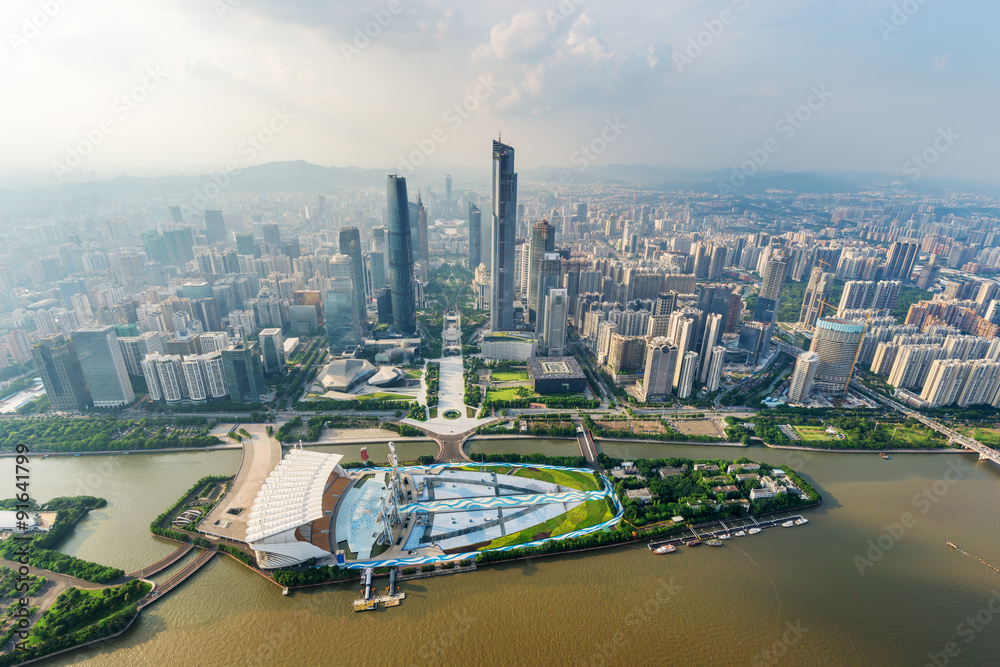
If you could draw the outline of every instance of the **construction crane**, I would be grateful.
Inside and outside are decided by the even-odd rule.
[[[860,353],[861,344],[860,341],[854,356],[848,376],[847,382],[845,386],[844,395],[846,397],[856,364]],[[868,330],[872,317],[880,313],[891,310],[891,308],[885,308],[877,310],[872,309],[868,311],[862,336],[862,343]]]

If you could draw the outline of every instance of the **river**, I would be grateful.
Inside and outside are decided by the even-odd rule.
[[[485,567],[479,572],[404,583],[408,596],[400,607],[369,614],[354,614],[347,605],[357,594],[357,585],[328,586],[283,598],[279,589],[228,558],[220,558],[146,613],[124,638],[49,662],[74,665],[483,664],[553,665],[614,663],[848,665],[921,665],[950,649],[948,664],[996,665],[1000,638],[1000,574],[946,546],[947,540],[1000,567],[1000,468],[964,455],[895,455],[887,462],[874,455],[604,442],[600,446],[613,457],[751,458],[798,469],[824,495],[823,507],[807,511],[809,525],[730,540],[723,549],[688,549],[658,557],[641,545]],[[174,547],[147,534],[147,523],[203,475],[236,473],[238,451],[39,459],[32,463],[32,489],[36,498],[85,493],[105,497],[110,504],[83,521],[65,547],[67,553],[131,570],[160,558]],[[485,451],[574,453],[563,441],[533,441],[479,442]],[[13,489],[13,459],[1,459],[0,468]]]

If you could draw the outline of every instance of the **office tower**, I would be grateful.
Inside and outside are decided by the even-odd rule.
[[[513,330],[514,288],[514,250],[516,234],[517,188],[517,176],[514,170],[514,148],[494,140],[493,145],[491,264],[491,283],[493,287],[490,314],[490,325],[493,332]]]
[[[255,241],[252,233],[236,233],[235,237],[237,253],[239,255],[258,257],[260,256],[259,249]]]
[[[326,332],[329,349],[333,353],[338,354],[361,343],[360,328],[356,321],[356,311],[353,285],[350,275],[350,259],[345,255],[334,255],[330,261],[329,289],[325,291],[323,299]]]
[[[412,336],[416,332],[415,297],[413,281],[414,275],[408,201],[405,178],[392,175],[387,179],[388,223],[389,280],[392,297],[393,327],[395,332],[405,336]]]
[[[452,213],[452,179],[451,175],[446,175],[445,179],[446,197],[445,212],[449,217]]]
[[[376,253],[385,254],[386,250],[386,228],[383,226],[377,226],[372,229],[371,250]]]
[[[259,334],[260,349],[262,354],[264,374],[279,374],[284,373],[286,364],[282,335],[280,329],[274,328],[268,328],[262,330]]]
[[[407,204],[410,233],[411,245],[410,244],[412,259],[415,266],[420,260],[420,249],[421,243],[419,221],[419,208],[416,202],[412,202],[408,201]]]
[[[642,387],[644,402],[661,402],[670,398],[672,391],[672,383],[677,356],[677,348],[671,344],[666,337],[649,338],[646,345],[645,364]]]
[[[516,268],[515,283],[515,294],[522,302],[526,303],[528,299],[530,267],[530,242],[524,242],[515,244],[515,257],[514,264]]]
[[[123,356],[128,372],[131,376],[139,377],[143,375],[141,363],[147,354],[163,353],[162,339],[159,332],[151,331],[132,337],[125,337],[119,338]]]
[[[42,337],[37,345],[32,351],[37,371],[41,377],[52,410],[84,411],[93,407],[93,400],[73,341],[60,334],[53,334]]]
[[[762,355],[769,341],[768,335],[770,331],[770,324],[762,322],[748,321],[750,322],[744,322],[740,332],[739,347],[749,352],[748,364],[755,367],[760,361]]]
[[[418,192],[418,202],[417,207],[418,213],[419,249],[418,258],[422,263],[422,270],[421,281],[426,282],[429,263],[429,246],[428,229],[427,212]]]
[[[728,248],[722,245],[713,247],[711,252],[708,275],[708,279],[717,279],[722,276],[725,265],[725,261],[727,254]]]
[[[679,366],[678,383],[676,389],[677,398],[682,399],[687,398],[691,395],[694,381],[699,364],[698,360],[699,356],[697,352],[689,352],[684,353],[681,364]]]
[[[226,229],[224,219],[221,211],[217,210],[206,210],[204,214],[207,240],[209,244],[226,243]]]
[[[481,210],[473,203],[469,201],[468,207],[469,243],[469,270],[474,271],[482,261],[481,256]]]
[[[73,308],[72,297],[79,294],[86,294],[87,290],[86,280],[81,279],[67,279],[58,281],[57,285],[65,308],[69,309]]]
[[[824,302],[829,299],[833,286],[835,274],[823,271],[821,267],[814,267],[811,272],[800,311],[799,324],[809,328],[814,327],[816,321],[825,310]]]
[[[258,402],[261,395],[265,393],[266,389],[262,364],[258,346],[256,342],[242,342],[229,347],[221,352],[227,387],[231,401],[239,402]]]
[[[817,353],[819,358],[814,378],[813,388],[819,393],[830,394],[842,394],[846,393],[853,369],[865,332],[865,324],[832,318],[819,318],[816,324],[815,334],[809,350]]]
[[[754,321],[774,324],[780,304],[781,295],[784,284],[788,263],[781,257],[767,260],[764,270],[758,299],[753,318]]]
[[[538,306],[536,314],[536,331],[539,333],[544,330],[544,298],[550,288],[561,288],[561,257],[556,253],[546,253],[538,265],[536,292],[535,301]],[[629,335],[638,335],[642,332],[637,332]]]
[[[375,299],[377,311],[377,317],[380,324],[392,324],[392,308],[391,291],[389,287],[384,287],[377,292]]]
[[[122,407],[135,400],[121,348],[113,326],[90,326],[76,329],[71,334],[95,407]]]
[[[278,224],[270,223],[260,225],[261,226],[262,239],[265,244],[281,247],[281,236]]]
[[[915,242],[894,242],[890,246],[883,278],[890,280],[897,279],[903,282],[909,282],[915,262],[919,254],[919,244]]]
[[[546,253],[554,252],[554,239],[555,229],[544,219],[533,226],[529,249],[529,265],[528,288],[528,302],[529,320],[535,323],[539,306],[538,300],[538,280],[540,265]]]
[[[568,310],[568,303],[567,290],[560,288],[549,288],[544,300],[543,313],[544,325],[541,335],[541,346],[544,354],[548,356],[564,356],[566,341]]]
[[[706,380],[705,387],[710,393],[718,390],[721,384],[721,379],[727,348],[723,346],[716,346],[711,353],[712,354],[707,381]]]
[[[340,253],[347,256],[350,261],[350,277],[352,282],[353,296],[355,311],[354,319],[362,332],[367,329],[367,315],[365,299],[364,275],[361,251],[360,231],[355,227],[345,227],[340,231],[339,238]]]
[[[653,316],[668,316],[672,313],[676,306],[677,298],[677,292],[671,291],[672,292],[658,294],[654,305]]]
[[[788,393],[788,401],[795,403],[802,403],[809,395],[812,389],[820,359],[819,354],[811,351],[805,351],[798,356],[790,382]]]
[[[181,223],[183,220],[181,209],[179,206],[170,206],[169,211],[171,218],[174,223]]]
[[[364,282],[365,290],[365,297],[366,301],[373,300],[379,291],[388,284],[386,276],[385,261],[385,254],[378,252],[364,252],[362,255],[365,278]]]
[[[711,360],[711,352],[718,344],[721,339],[723,330],[722,321],[722,315],[715,313],[710,313],[706,316],[700,355],[702,364],[699,375],[699,382],[703,385],[707,383]]]

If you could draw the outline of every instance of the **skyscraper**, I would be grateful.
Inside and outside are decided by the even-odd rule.
[[[366,330],[367,318],[364,281],[364,274],[361,251],[360,231],[355,227],[345,227],[340,232],[339,239],[340,253],[347,256],[350,260],[350,275],[352,283],[354,307],[355,311],[354,320],[362,332]]]
[[[428,229],[427,212],[418,192],[418,202],[417,206],[418,214],[419,246],[419,258],[423,265],[421,280],[427,282],[427,275],[429,264],[429,248]]]
[[[330,276],[329,285],[323,296],[324,315],[328,346],[331,352],[337,354],[361,342],[360,327],[356,320],[357,309],[356,309],[350,260],[346,255],[340,254],[331,257],[329,265]]]
[[[536,315],[536,332],[541,333],[545,328],[544,300],[550,288],[561,288],[561,257],[556,253],[546,253],[539,264],[536,291],[536,301],[538,308]]]
[[[209,244],[224,243],[226,240],[226,229],[222,212],[218,210],[206,210],[204,215],[206,228],[206,234]]]
[[[469,242],[469,270],[474,272],[481,262],[481,210],[473,203],[469,201],[468,206]]]
[[[835,274],[823,271],[821,265],[812,269],[805,293],[803,303],[800,310],[799,323],[807,327],[814,327],[817,319],[824,308],[823,303],[829,298],[834,282]]]
[[[807,398],[812,388],[820,358],[817,352],[805,351],[798,356],[790,382],[788,393],[789,402],[800,403]]]
[[[882,277],[889,280],[896,279],[909,283],[915,262],[919,254],[920,246],[917,242],[893,242],[890,247],[887,258],[886,267]]]
[[[266,389],[262,365],[258,345],[252,341],[237,343],[222,351],[221,355],[225,374],[225,381],[231,400],[237,402],[257,402]]]
[[[446,215],[450,216],[453,210],[452,205],[453,202],[452,197],[452,178],[450,174],[445,177],[446,198],[445,211]]]
[[[60,333],[41,337],[38,344],[32,351],[38,371],[42,379],[51,407],[56,410],[82,411],[93,407],[93,401],[73,342]]]
[[[135,397],[129,379],[124,357],[114,328],[110,326],[92,326],[76,329],[71,334],[95,407],[122,407],[134,401]]]
[[[409,209],[405,178],[390,174],[387,181],[389,277],[392,298],[393,326],[394,331],[405,336],[412,336],[416,330],[415,302],[412,245],[410,230]]]
[[[816,368],[813,386],[816,391],[825,394],[842,394],[846,392],[857,355],[864,337],[865,324],[833,318],[820,318],[816,324],[815,334],[809,350],[817,353],[819,357]]]
[[[672,383],[675,365],[677,361],[677,348],[671,344],[666,337],[656,337],[648,340],[645,356],[645,365],[642,388],[644,402],[663,401],[670,397],[672,390]]]
[[[781,256],[767,260],[765,265],[758,299],[754,314],[754,321],[774,324],[779,306],[788,264]]]
[[[541,338],[541,345],[545,355],[552,356],[563,356],[566,344],[568,309],[567,289],[559,288],[549,288],[545,297],[543,309],[544,326]]]
[[[699,375],[699,382],[703,385],[707,383],[710,366],[712,358],[712,351],[718,344],[721,339],[723,331],[723,316],[717,313],[709,313],[706,316],[700,355],[701,363],[701,367]]]
[[[544,219],[533,226],[529,249],[529,255],[528,300],[529,320],[535,323],[538,309],[541,305],[538,300],[538,279],[540,267],[544,254],[554,252],[554,241],[555,229]]]
[[[515,275],[514,252],[516,234],[517,186],[517,176],[514,170],[514,148],[497,141],[493,141],[493,166],[491,280],[493,288],[490,317],[490,324],[493,332],[513,330],[514,290],[514,279]]]
[[[263,369],[265,374],[279,374],[284,373],[286,364],[284,351],[283,340],[280,329],[274,328],[262,329],[259,335],[259,339],[263,362]]]

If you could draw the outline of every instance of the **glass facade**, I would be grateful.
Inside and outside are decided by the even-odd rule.
[[[388,233],[389,277],[392,300],[393,326],[394,331],[405,336],[412,336],[416,331],[415,297],[413,281],[414,274],[413,261],[413,248],[411,236],[411,225],[405,178],[389,175],[387,186],[387,199],[389,224]]]

